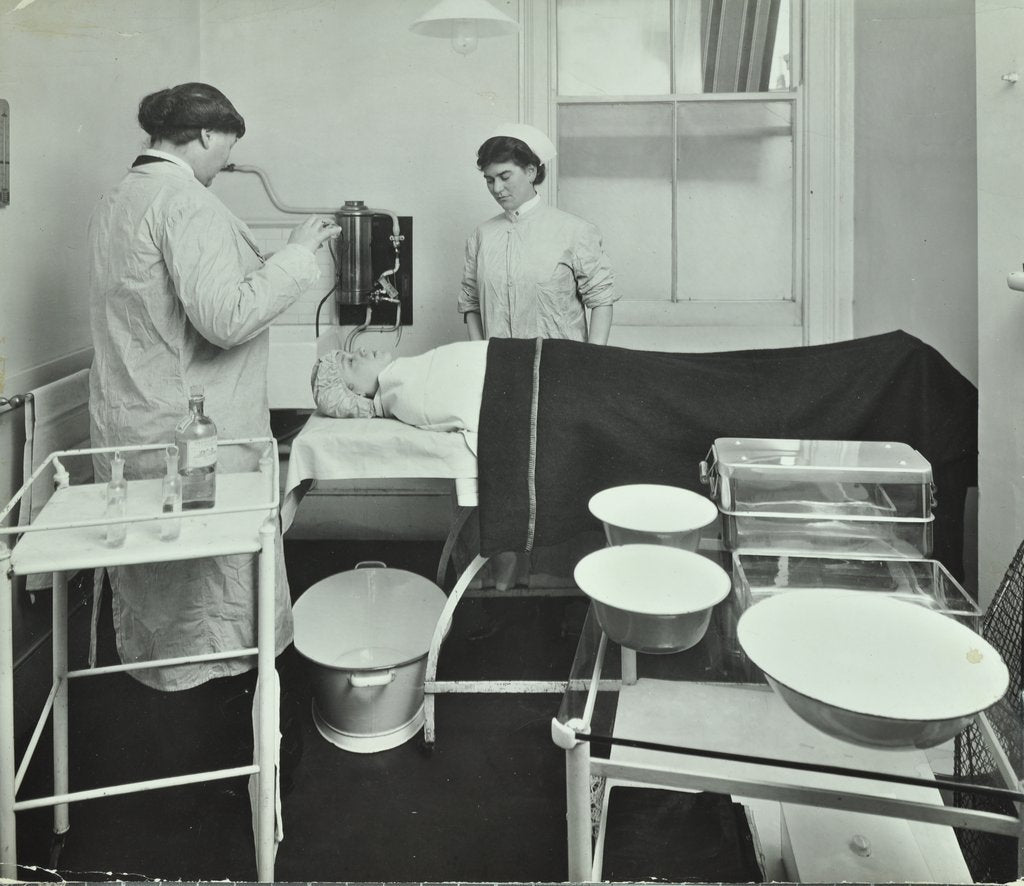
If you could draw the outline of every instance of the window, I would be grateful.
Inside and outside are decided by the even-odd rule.
[[[544,82],[527,91],[543,109],[530,120],[553,131],[559,151],[551,186],[557,205],[597,224],[613,261],[622,298],[616,309],[616,325],[749,327],[790,331],[764,342],[765,346],[845,338],[843,302],[849,298],[847,281],[842,275],[843,236],[853,230],[848,207],[840,198],[853,165],[832,140],[853,118],[841,97],[849,54],[836,61],[837,34],[850,40],[847,0],[704,0],[548,0],[545,22],[536,17],[529,33],[546,41]],[[822,64],[818,84],[808,84],[801,52],[806,44],[808,57]],[[804,133],[817,131],[827,137],[807,140]]]

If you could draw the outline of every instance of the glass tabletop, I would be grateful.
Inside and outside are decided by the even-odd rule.
[[[866,793],[1014,814],[1013,802],[1023,800],[1019,782],[1024,768],[1019,677],[1001,699],[976,716],[967,716],[950,735],[932,746],[856,742],[824,731],[800,715],[747,656],[736,632],[742,614],[766,600],[794,591],[836,589],[892,597],[924,607],[983,634],[982,611],[937,560],[847,558],[798,554],[704,552],[732,575],[733,591],[714,608],[705,634],[693,647],[674,653],[645,654],[620,646],[606,634],[594,603],[586,617],[557,720],[589,744],[593,759],[615,763],[619,776],[630,770],[650,784],[660,771],[698,769],[709,777],[797,784],[830,790]]]

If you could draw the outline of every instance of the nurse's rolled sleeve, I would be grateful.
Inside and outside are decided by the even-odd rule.
[[[463,275],[458,305],[459,314],[463,314],[480,311],[480,303],[477,279],[477,258],[479,246],[478,236],[474,234],[467,239],[465,250],[465,258]]]
[[[578,292],[582,302],[588,309],[612,304],[618,300],[619,296],[614,287],[614,273],[609,259],[603,249],[600,234],[596,226],[588,224],[584,228],[577,242],[574,258],[573,271],[576,278]]]
[[[289,243],[248,276],[239,263],[234,246],[236,235],[229,217],[212,205],[198,210],[192,205],[189,212],[169,213],[163,226],[161,246],[174,287],[190,321],[203,337],[213,344],[225,349],[237,346],[258,335],[276,317],[289,307],[320,276],[314,254],[307,248]]]

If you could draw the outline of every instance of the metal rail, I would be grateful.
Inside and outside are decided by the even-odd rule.
[[[9,398],[0,396],[0,414],[13,411],[26,405],[26,403],[34,399],[34,395],[30,392],[25,394],[17,394]]]

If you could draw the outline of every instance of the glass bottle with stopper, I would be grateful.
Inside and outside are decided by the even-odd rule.
[[[216,494],[217,430],[215,422],[205,415],[205,396],[202,386],[193,386],[190,391],[189,404],[189,414],[175,427],[175,440],[178,450],[178,471],[182,485],[182,509],[187,510],[214,507]]]
[[[180,513],[182,508],[182,479],[178,472],[179,453],[177,445],[169,445],[165,452],[165,465],[166,469],[162,485],[162,514]],[[180,536],[181,523],[180,518],[160,520],[160,536],[162,540],[168,541],[176,539]]]

